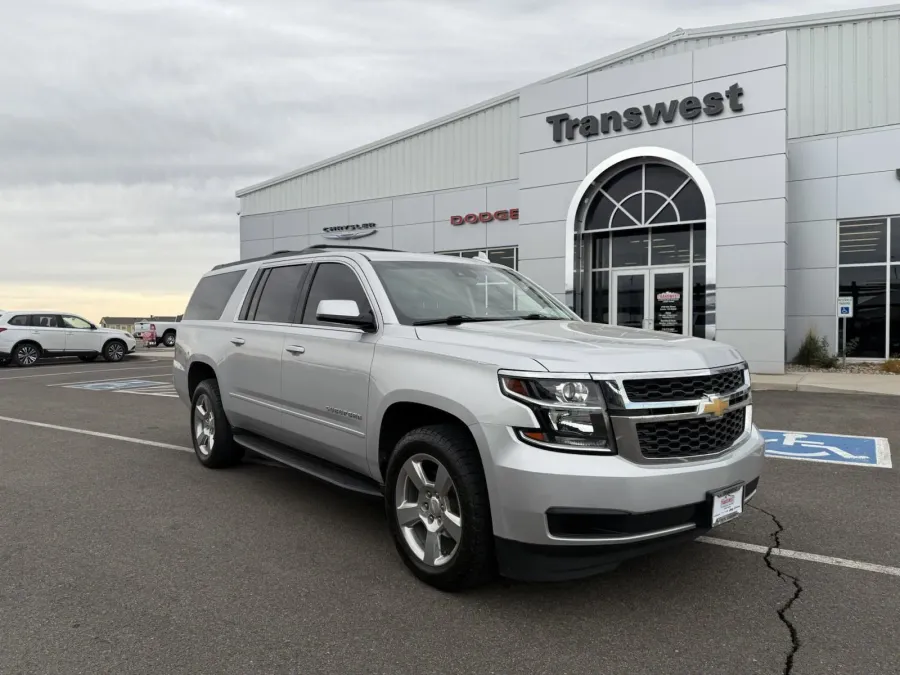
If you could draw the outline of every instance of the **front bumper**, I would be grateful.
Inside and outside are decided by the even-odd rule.
[[[745,503],[753,496],[761,473],[765,444],[755,425],[729,452],[712,459],[652,465],[638,464],[618,456],[575,455],[538,449],[518,441],[507,426],[478,425],[472,429],[489,450],[494,464],[489,472],[493,523],[501,572],[508,577],[533,580],[575,578],[613,569],[623,560],[702,535],[710,526],[709,493],[743,482]]]

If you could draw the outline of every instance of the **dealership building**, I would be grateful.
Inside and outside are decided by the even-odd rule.
[[[900,5],[692,30],[679,30],[383,140],[239,191],[241,258],[347,240],[361,245],[462,256],[485,255],[530,277],[590,321],[705,337],[736,346],[757,373],[782,373],[810,328],[838,348],[845,323],[854,358],[881,359],[900,354]],[[852,318],[838,319],[838,297],[852,297]]]

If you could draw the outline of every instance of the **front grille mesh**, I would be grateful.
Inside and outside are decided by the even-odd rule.
[[[662,422],[642,423],[637,424],[637,433],[641,454],[648,459],[673,459],[694,457],[719,453],[724,451],[734,444],[744,431],[746,408],[725,413],[721,418],[707,417]]]
[[[625,391],[630,401],[635,402],[658,403],[700,399],[705,395],[721,395],[730,393],[744,386],[744,369],[739,369],[710,375],[664,378],[624,380]]]

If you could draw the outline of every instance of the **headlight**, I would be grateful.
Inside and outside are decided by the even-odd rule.
[[[589,380],[554,380],[500,374],[500,385],[504,394],[530,407],[539,421],[539,429],[515,429],[517,436],[525,442],[545,449],[581,453],[599,453],[610,454],[615,452],[609,421],[602,396],[596,383]]]

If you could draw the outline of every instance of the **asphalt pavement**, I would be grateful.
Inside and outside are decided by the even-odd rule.
[[[895,633],[900,609],[900,530],[895,523],[900,490],[897,468],[859,467],[769,458],[753,507],[738,520],[710,533],[711,541],[694,543],[636,560],[603,577],[563,584],[520,584],[502,580],[467,594],[445,595],[417,582],[405,569],[389,540],[381,503],[339,491],[293,471],[257,462],[220,472],[203,469],[191,454],[187,410],[170,390],[171,357],[161,353],[116,364],[52,364],[28,369],[0,368],[0,673],[298,673],[479,673],[780,674],[900,673]],[[900,418],[892,398],[787,392],[755,392],[755,422],[762,428],[884,437],[900,448]]]

